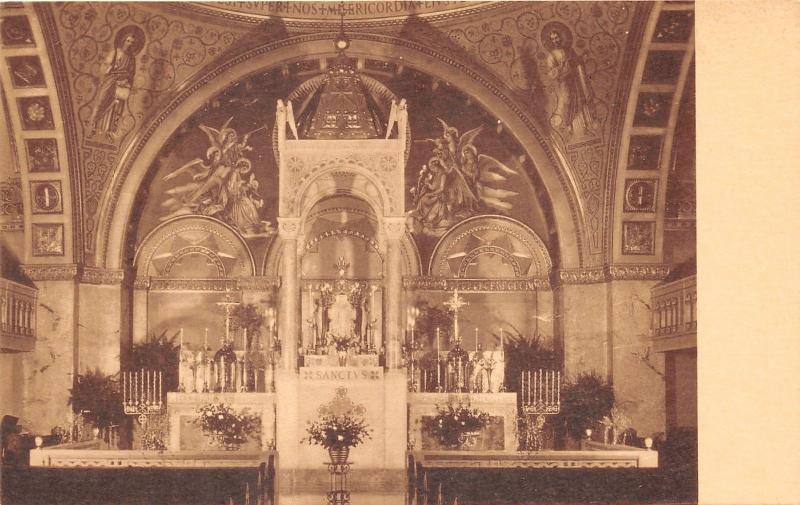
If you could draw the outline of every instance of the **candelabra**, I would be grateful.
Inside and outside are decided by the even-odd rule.
[[[546,422],[546,416],[558,414],[560,410],[560,371],[539,369],[535,371],[526,371],[522,372],[520,383],[521,388],[520,392],[522,400],[522,412],[525,417],[524,423],[526,427],[524,444],[529,448],[537,451],[543,448],[542,430]]]
[[[123,407],[125,415],[137,415],[138,422],[143,425],[147,423],[148,416],[158,413],[163,409],[163,404],[162,371],[147,370],[141,369],[141,371],[123,373]]]

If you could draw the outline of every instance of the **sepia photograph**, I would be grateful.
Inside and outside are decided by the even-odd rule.
[[[696,4],[683,1],[395,1],[3,2],[0,6],[0,243],[0,415],[2,422],[2,505],[67,504],[110,505],[324,505],[699,504],[699,440],[708,432],[698,420],[698,342],[722,335],[699,332],[698,245]]]

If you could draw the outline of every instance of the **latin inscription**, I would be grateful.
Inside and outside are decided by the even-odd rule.
[[[366,369],[344,368],[312,368],[308,369],[301,369],[301,380],[332,381],[347,381],[370,380],[380,380],[382,374],[380,369]]]

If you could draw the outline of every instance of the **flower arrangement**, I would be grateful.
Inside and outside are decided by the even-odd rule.
[[[322,416],[319,420],[310,423],[307,429],[308,437],[301,440],[312,445],[320,445],[327,450],[355,447],[371,437],[370,430],[363,417],[352,413],[337,415],[330,414]]]
[[[437,415],[428,421],[424,429],[430,433],[443,447],[455,449],[464,444],[466,434],[481,431],[489,423],[490,415],[476,408],[470,408],[469,404],[451,402],[443,407],[437,405]]]
[[[198,408],[199,415],[193,422],[199,425],[205,435],[213,438],[218,444],[228,448],[238,447],[250,437],[260,432],[261,420],[259,416],[245,414],[244,412],[236,413],[230,406],[223,403],[209,403]]]

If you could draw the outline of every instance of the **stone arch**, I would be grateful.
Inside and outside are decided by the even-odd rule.
[[[474,268],[480,257],[497,256],[507,268],[492,267],[493,277],[517,277],[541,279],[549,279],[552,263],[549,253],[543,241],[526,225],[508,217],[496,215],[497,216],[479,216],[465,220],[454,226],[444,234],[437,244],[432,255],[428,270],[429,275],[440,277],[473,278],[483,278]],[[502,275],[503,271],[512,275]]]
[[[612,193],[612,212],[607,226],[609,258],[612,263],[658,263],[664,261],[664,241],[667,180],[670,173],[680,106],[694,77],[692,71],[695,53],[693,24],[689,25],[688,37],[684,40],[670,42],[668,50],[654,39],[660,19],[665,15],[686,14],[691,21],[695,7],[691,4],[672,5],[659,3],[654,5],[648,17],[642,38],[643,42],[637,56],[620,135],[620,154],[617,165],[608,171],[607,186]],[[645,77],[645,68],[649,59],[655,54],[668,52],[679,56],[678,71],[674,82],[649,82]],[[663,105],[667,113],[657,122],[643,124],[639,118],[639,107],[648,99],[666,97],[670,99]],[[628,198],[638,190],[643,191],[648,195],[644,205],[632,205]],[[643,236],[637,248],[629,247],[627,236]],[[651,156],[652,162],[635,161],[640,152],[656,153]],[[645,149],[652,142],[658,147]]]
[[[559,238],[560,264],[565,267],[581,266],[583,256],[582,235],[582,219],[579,207],[579,193],[568,172],[557,159],[527,108],[512,98],[513,94],[494,78],[477,72],[467,64],[423,45],[387,36],[365,33],[354,33],[351,37],[352,44],[349,52],[353,56],[377,56],[412,67],[447,80],[460,88],[484,108],[492,111],[517,139],[537,168],[553,207],[554,219]],[[96,245],[100,263],[107,268],[116,268],[122,263],[126,226],[131,216],[136,192],[162,145],[162,139],[170,136],[201,103],[220,92],[234,80],[244,77],[258,70],[309,56],[330,54],[331,34],[321,33],[301,36],[275,42],[240,53],[186,85],[140,135],[138,141],[130,146],[121,157],[121,162],[113,175],[110,188],[103,203]]]

